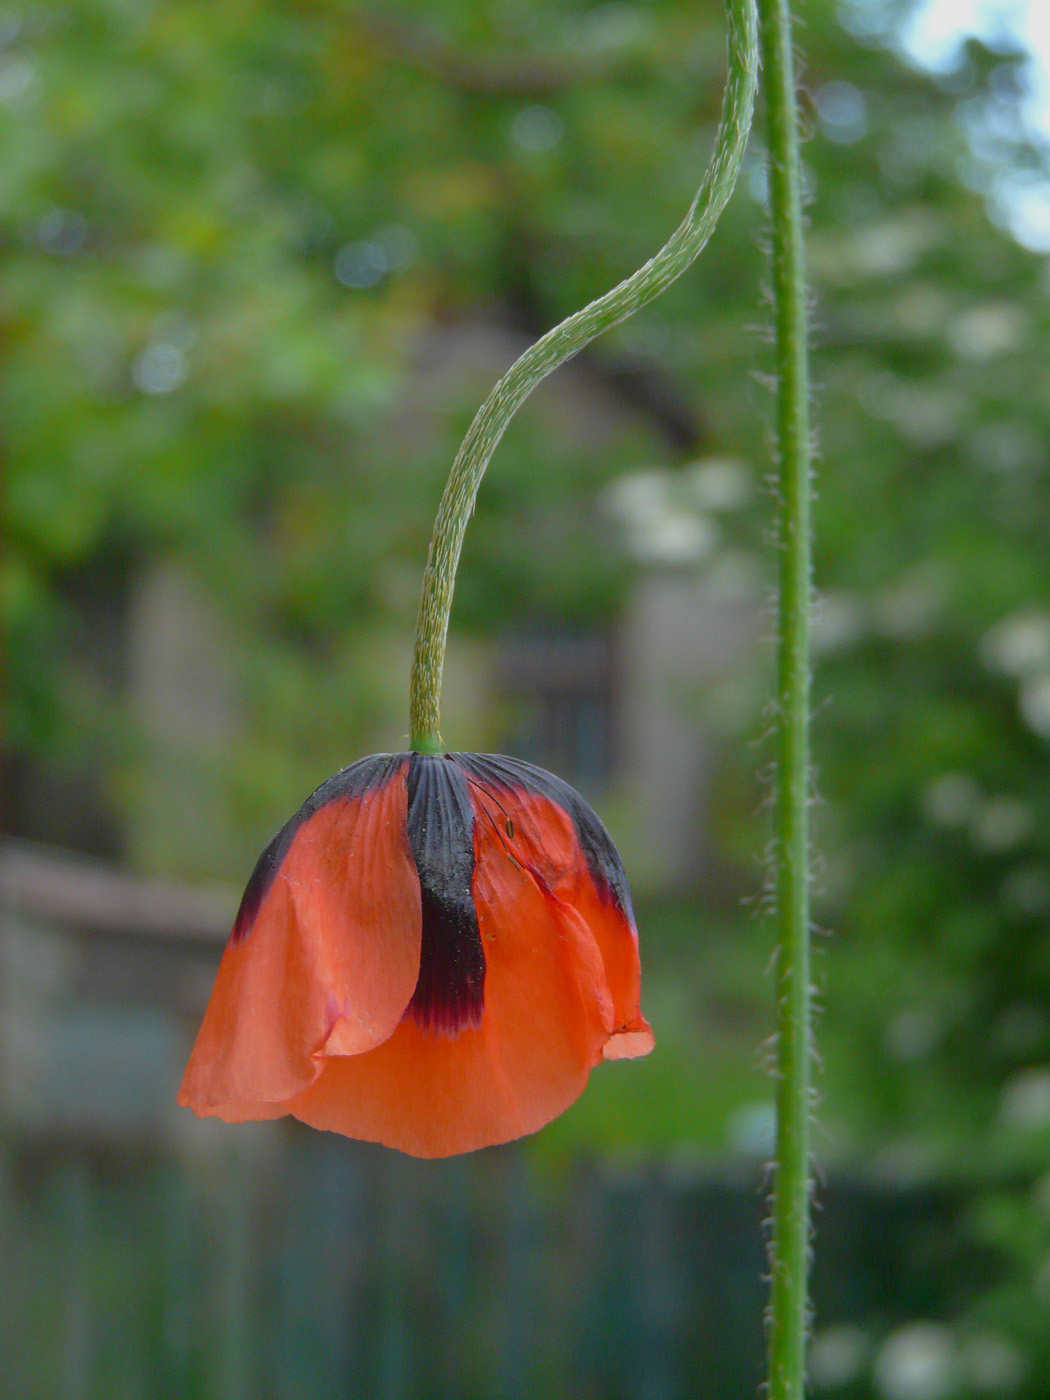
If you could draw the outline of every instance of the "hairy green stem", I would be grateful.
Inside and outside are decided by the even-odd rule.
[[[494,387],[474,419],[455,460],[439,506],[422,584],[410,686],[410,746],[418,752],[441,753],[440,702],[446,640],[456,572],[465,532],[485,470],[512,416],[540,381],[605,330],[625,320],[657,296],[690,266],[709,238],[734,187],[747,144],[757,77],[757,44],[754,0],[726,0],[728,20],[728,75],[720,123],[711,160],[701,186],[682,224],[654,257],[625,281],[554,328],[528,349]]]
[[[811,564],[810,445],[806,296],[796,103],[788,0],[758,0],[768,126],[772,256],[778,386],[777,408],[779,591],[777,778],[774,845],[778,948],[776,968],[777,1012],[776,1153],[772,1219],[768,1394],[772,1400],[801,1400],[804,1395],[810,1232],[811,1009],[809,878],[809,728]]]

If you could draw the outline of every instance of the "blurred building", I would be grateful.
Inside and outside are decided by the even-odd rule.
[[[36,1138],[153,1143],[185,1136],[191,1126],[173,1102],[188,1042],[208,994],[218,953],[227,935],[237,897],[235,889],[194,889],[135,877],[101,862],[6,837],[0,850],[0,1122]]]

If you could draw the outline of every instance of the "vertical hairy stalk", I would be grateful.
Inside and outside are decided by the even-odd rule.
[[[757,44],[754,0],[726,0],[728,27],[728,74],[722,113],[709,166],[699,190],[682,224],[652,260],[609,292],[554,328],[528,349],[495,386],[477,414],[456,457],[437,514],[422,585],[410,686],[410,746],[418,752],[441,753],[440,702],[446,640],[455,579],[465,531],[485,470],[511,418],[539,382],[605,330],[619,324],[656,297],[690,266],[709,238],[734,187],[747,144],[757,78]]]
[[[808,1312],[808,1260],[810,1239],[811,994],[809,887],[809,639],[811,572],[810,442],[804,263],[796,103],[788,0],[758,0],[768,126],[773,288],[778,389],[776,419],[779,495],[778,545],[779,599],[777,774],[774,845],[778,950],[776,966],[777,1026],[776,1098],[777,1132],[772,1222],[768,1393],[772,1400],[803,1400]]]

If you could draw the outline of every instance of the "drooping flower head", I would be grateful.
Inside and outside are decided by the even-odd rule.
[[[499,755],[412,753],[365,757],[322,784],[266,847],[249,881],[179,1093],[179,1103],[230,1122],[293,1115],[313,1126],[383,1143],[421,1157],[438,1157],[507,1141],[543,1126],[577,1098],[599,1060],[645,1055],[654,1041],[639,1008],[639,957],[631,900],[619,855],[597,815],[569,785],[529,763]]]

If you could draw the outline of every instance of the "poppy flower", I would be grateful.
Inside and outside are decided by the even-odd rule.
[[[535,766],[501,755],[410,753],[366,757],[324,782],[266,847],[248,883],[179,1092],[179,1103],[230,1122],[293,1115],[309,1124],[391,1146],[421,1157],[445,1156],[512,1139],[540,1128],[576,1100],[599,1060],[643,1056],[653,1047],[652,1031],[640,1013],[637,935],[622,862],[599,817],[570,786]]]

